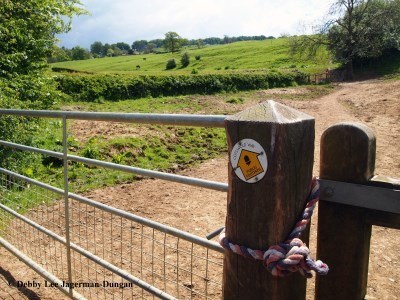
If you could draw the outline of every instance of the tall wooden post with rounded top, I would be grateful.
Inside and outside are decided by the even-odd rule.
[[[324,277],[317,277],[315,299],[342,299],[363,300],[366,294],[370,240],[371,234],[371,225],[367,220],[368,210],[358,207],[343,204],[323,201],[329,198],[334,191],[322,190],[319,205],[319,211],[317,253],[319,258],[331,266],[328,276]],[[321,140],[321,151],[320,178],[330,180],[352,183],[364,184],[372,177],[374,172],[376,147],[374,134],[371,129],[362,124],[354,123],[342,123],[330,127],[323,134]]]
[[[226,127],[230,160],[229,167],[229,184],[226,226],[226,235],[233,243],[243,245],[252,249],[266,250],[269,246],[283,242],[291,231],[303,209],[309,191],[312,174],[314,146],[314,129],[315,123],[313,118],[301,112],[273,101],[268,101],[226,119]],[[287,277],[277,278],[271,275],[263,265],[263,262],[247,259],[227,251],[224,260],[223,299],[305,299],[306,281],[300,274],[293,274]],[[268,162],[265,168],[265,158]]]

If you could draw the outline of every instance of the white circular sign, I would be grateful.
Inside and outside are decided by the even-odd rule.
[[[265,151],[259,143],[254,140],[250,139],[243,139],[236,143],[231,152],[230,161],[233,169],[238,177],[243,181],[247,183],[255,183],[261,180],[265,176],[267,169],[268,165],[268,161],[267,156]]]

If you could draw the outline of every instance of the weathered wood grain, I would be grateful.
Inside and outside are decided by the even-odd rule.
[[[236,175],[229,163],[229,184],[226,225],[226,235],[232,242],[255,249],[266,249],[270,246],[284,241],[292,229],[304,206],[312,177],[312,173],[314,146],[314,131],[315,123],[313,118],[303,113],[273,101],[268,101],[226,119],[226,129],[228,140],[229,156],[234,145],[241,140],[247,138],[257,141],[264,149],[268,158],[268,169],[265,176],[259,182],[250,184],[240,180]],[[297,274],[282,278],[273,277],[264,266],[262,262],[244,258],[231,252],[226,252],[224,261],[223,294],[223,299],[305,299],[306,281],[301,275]]]
[[[367,220],[368,210],[352,206],[324,201],[324,194],[321,194],[321,200],[319,206],[317,253],[318,258],[330,265],[329,275],[317,277],[315,299],[341,299],[357,300],[364,299],[366,294],[369,252],[371,232],[371,225]],[[321,157],[320,178],[345,182],[364,184],[373,176],[375,163],[376,142],[373,132],[363,124],[351,123],[342,123],[328,128],[321,137]]]

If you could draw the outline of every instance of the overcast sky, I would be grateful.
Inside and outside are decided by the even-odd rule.
[[[126,42],[131,45],[135,40],[164,38],[164,34],[169,31],[174,31],[184,38],[193,39],[212,37],[251,35],[262,35],[278,37],[282,34],[294,34],[311,33],[310,25],[318,21],[327,13],[331,0],[193,0],[82,0],[91,15],[73,18],[72,29],[69,33],[58,36],[61,40],[60,45],[70,48],[79,45],[88,48],[95,41],[106,43]],[[304,25],[310,26],[304,31]]]

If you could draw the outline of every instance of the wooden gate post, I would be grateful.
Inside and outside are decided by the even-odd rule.
[[[315,299],[328,299],[359,300],[364,299],[366,294],[371,226],[367,220],[367,210],[352,206],[324,201],[330,197],[334,191],[322,190],[321,194],[318,213],[318,229],[317,254],[318,258],[330,265],[329,275],[317,277]],[[330,127],[323,134],[321,140],[321,151],[320,178],[323,179],[362,184],[367,182],[373,175],[374,169],[376,148],[375,137],[371,129],[362,124],[352,123],[342,123]]]
[[[229,184],[226,226],[226,236],[234,243],[254,249],[266,250],[270,246],[283,242],[291,231],[304,207],[309,190],[312,177],[312,172],[314,152],[314,130],[315,122],[313,118],[303,113],[273,101],[268,101],[226,119],[226,129],[228,141],[229,158],[235,157],[240,160],[233,164],[229,162]],[[262,261],[244,258],[226,250],[224,261],[223,288],[223,299],[305,299],[306,287],[306,280],[298,273],[282,278],[273,277],[263,265]],[[260,160],[264,154],[268,158],[268,164],[265,174],[260,174]],[[251,151],[251,143],[246,139],[251,139],[261,145],[262,150],[258,149]],[[305,242],[309,239],[306,233]],[[238,178],[242,172],[242,179]]]

